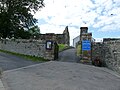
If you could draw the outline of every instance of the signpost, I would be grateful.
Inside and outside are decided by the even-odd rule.
[[[82,51],[90,51],[91,49],[91,42],[88,40],[83,40],[82,43]]]
[[[91,60],[91,41],[89,40],[83,40],[82,43],[82,59],[85,60]]]

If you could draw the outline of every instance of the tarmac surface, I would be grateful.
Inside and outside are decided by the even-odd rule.
[[[79,58],[77,57],[75,48],[71,48],[71,49],[66,50],[59,53],[59,57],[58,61],[67,62],[72,62],[76,63],[79,62]]]
[[[17,69],[4,71],[2,80],[6,90],[120,90],[120,76],[119,76],[114,72],[110,70],[105,68],[101,68],[89,65],[85,65],[77,63],[64,62],[50,61],[51,62],[42,63],[25,67]]]
[[[23,67],[31,65],[37,64],[40,62],[35,62],[28,60],[26,60],[22,58],[17,56],[4,53],[0,52],[0,90],[5,90],[4,86],[1,80],[1,73],[4,71],[10,70]],[[1,70],[1,68],[2,68],[2,69]]]
[[[1,67],[3,71],[10,70],[23,67],[35,64],[38,64],[40,62],[35,62],[28,60],[24,59],[24,58],[13,55],[0,52],[0,69]]]
[[[75,55],[76,52],[74,48],[72,48],[59,53],[59,57],[58,61],[53,61],[42,63],[29,61],[22,58],[16,56],[3,53],[0,52],[0,67],[4,68],[3,69],[2,79],[2,83],[0,79],[0,90],[120,90],[120,76],[116,73],[106,68],[97,67],[90,65],[86,65],[78,63],[75,62],[79,62],[79,58]]]

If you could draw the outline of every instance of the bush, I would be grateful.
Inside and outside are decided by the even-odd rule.
[[[67,47],[68,49],[68,45],[62,44],[58,44],[59,48],[59,51],[62,51],[66,49]]]
[[[80,56],[81,52],[82,54],[81,49],[81,45],[78,45],[77,48],[77,56]]]

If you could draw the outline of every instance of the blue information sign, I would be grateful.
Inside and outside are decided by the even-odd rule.
[[[83,40],[82,43],[82,49],[83,51],[87,51],[91,50],[91,42],[88,40]]]

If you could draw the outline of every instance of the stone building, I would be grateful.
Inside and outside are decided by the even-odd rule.
[[[65,44],[70,45],[70,39],[68,27],[67,25],[65,29],[63,32],[63,34],[65,38],[64,37],[65,42],[64,40]]]
[[[59,44],[65,44],[69,46],[70,44],[70,39],[68,27],[67,25],[66,27],[62,34],[57,34],[51,33],[41,34],[39,35],[39,39],[44,40],[49,39],[49,37],[53,37],[55,39],[51,39],[54,40]]]

